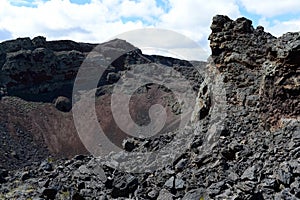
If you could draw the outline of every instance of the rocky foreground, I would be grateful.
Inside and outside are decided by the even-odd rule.
[[[212,54],[206,67],[207,75],[194,73],[192,64],[201,69],[200,64],[168,58],[143,55],[138,49],[116,61],[98,89],[99,106],[106,102],[112,88],[127,66],[149,62],[161,63],[176,68],[194,82],[194,90],[199,93],[193,116],[193,122],[182,131],[177,131],[176,126],[155,137],[147,139],[125,138],[120,131],[112,139],[122,138],[120,144],[127,152],[141,152],[158,151],[180,136],[193,136],[187,150],[181,152],[175,161],[165,164],[159,158],[153,161],[160,167],[154,171],[145,171],[141,173],[130,173],[115,169],[105,158],[96,158],[89,155],[78,155],[70,159],[54,159],[46,157],[62,152],[68,147],[75,148],[65,152],[65,156],[75,154],[77,148],[72,147],[72,142],[77,141],[81,154],[87,153],[76,136],[69,108],[57,105],[57,97],[62,96],[69,99],[71,94],[70,87],[73,83],[76,72],[82,61],[94,45],[73,43],[55,46],[53,42],[46,42],[42,37],[24,42],[14,41],[0,45],[2,69],[0,74],[2,91],[1,108],[6,108],[5,112],[1,111],[1,157],[6,162],[1,162],[0,179],[0,199],[186,199],[300,199],[300,97],[300,33],[289,33],[277,38],[264,31],[263,27],[253,28],[249,19],[241,18],[234,21],[225,16],[215,16],[212,22],[210,40]],[[121,50],[131,45],[117,40],[105,44],[109,50]],[[179,114],[173,101],[169,101],[169,128]],[[50,127],[57,116],[67,125],[63,125],[52,133]],[[147,91],[142,90],[136,97],[146,106],[154,101],[146,101]],[[28,122],[8,111],[17,106],[24,109],[21,114],[19,109],[15,109],[17,114],[32,119]],[[37,112],[49,120],[39,120],[30,129],[26,125],[37,119]],[[11,144],[12,138],[27,136],[32,139],[24,140],[22,145],[17,145],[18,140]],[[32,70],[45,75],[41,81],[33,77],[34,73],[23,73]],[[158,87],[162,96],[170,96],[169,91]],[[13,165],[12,161],[27,164],[22,168]],[[136,167],[135,160],[123,167],[130,168]],[[142,124],[147,122],[147,117],[143,118],[135,117]],[[111,120],[105,124],[110,130]],[[18,146],[15,152],[11,151],[14,147],[14,143]],[[71,136],[74,140],[62,139]],[[163,103],[159,98],[154,102]],[[165,155],[166,160],[173,155]],[[36,62],[35,68],[29,67]],[[98,107],[101,111],[108,108]],[[56,100],[56,107],[51,103]],[[21,155],[28,155],[26,159]],[[42,66],[47,66],[45,71]],[[35,144],[34,148],[29,144]],[[126,155],[121,153],[119,157]],[[63,102],[68,103],[65,98]]]

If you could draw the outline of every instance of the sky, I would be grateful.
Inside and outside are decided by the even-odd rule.
[[[286,32],[290,32],[300,31],[300,0],[80,0],[0,0],[0,42],[5,40],[14,39],[20,37],[28,37],[32,38],[39,35],[45,36],[49,40],[69,39],[79,42],[84,42],[99,43],[104,42],[122,33],[139,29],[148,28],[167,29],[183,35],[194,41],[209,54],[210,54],[208,37],[210,33],[210,25],[213,16],[217,14],[226,15],[233,19],[244,16],[253,21],[253,26],[261,25],[265,27],[265,31],[269,32],[275,36],[279,36]]]

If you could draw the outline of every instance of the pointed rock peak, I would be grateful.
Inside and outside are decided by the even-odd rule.
[[[112,40],[111,40],[100,45],[104,47],[105,47],[121,49],[127,51],[137,50],[138,48],[133,45],[125,40],[117,38]]]
[[[252,25],[252,21],[244,17],[239,18],[234,21],[229,18],[228,16],[220,15],[215,15],[217,16],[213,17],[212,23],[211,27],[210,27],[213,33],[225,31],[232,30],[236,32],[245,33],[251,33],[255,30],[254,29]]]
[[[218,32],[222,31],[222,28],[223,30],[225,24],[229,22],[233,22],[232,21],[228,16],[222,15],[216,15],[215,17],[214,15],[212,22],[211,27],[210,27],[213,32]]]

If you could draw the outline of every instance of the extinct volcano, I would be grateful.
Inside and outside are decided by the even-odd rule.
[[[7,41],[0,44],[0,63],[1,67],[0,76],[1,99],[0,104],[0,127],[2,137],[0,158],[2,167],[7,168],[16,168],[28,165],[35,161],[39,161],[49,156],[60,157],[71,157],[78,154],[89,154],[80,140],[74,125],[71,107],[72,91],[77,72],[87,55],[97,46],[101,48],[108,54],[115,51],[124,51],[131,48],[131,51],[117,58],[105,71],[99,81],[96,96],[96,109],[100,124],[107,136],[117,145],[122,146],[122,141],[128,136],[116,125],[111,112],[111,94],[115,84],[130,69],[139,64],[148,64],[155,63],[176,69],[190,80],[193,88],[196,93],[203,78],[190,62],[166,57],[143,55],[140,50],[123,40],[116,39],[99,45],[94,44],[78,43],[71,41],[46,41],[46,38],[40,36],[32,39],[28,38],[19,38],[15,40]],[[179,107],[171,91],[160,85],[152,84],[140,88],[132,95],[129,107],[131,116],[138,125],[147,125],[149,121],[148,111],[151,105],[156,104],[164,105],[167,109],[168,116],[167,123],[162,132],[173,130],[178,126]],[[205,62],[193,62],[201,69]]]

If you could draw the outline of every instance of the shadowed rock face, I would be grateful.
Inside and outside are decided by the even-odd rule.
[[[113,133],[108,137],[129,152],[140,152],[159,151],[174,141],[177,136],[193,136],[187,150],[182,150],[175,161],[165,163],[164,160],[172,157],[171,153],[153,160],[150,164],[160,166],[153,172],[146,171],[147,166],[138,165],[136,157],[122,167],[129,169],[136,167],[145,169],[144,173],[129,173],[113,168],[109,159],[86,156],[76,156],[72,159],[52,162],[35,163],[29,168],[25,168],[14,171],[0,170],[0,197],[11,199],[18,198],[41,197],[45,199],[91,199],[95,198],[112,199],[124,198],[147,199],[259,199],[300,199],[300,167],[299,80],[299,47],[300,33],[288,33],[278,38],[264,32],[263,27],[254,28],[251,21],[245,18],[240,18],[234,21],[225,16],[218,15],[213,18],[211,28],[210,43],[212,54],[204,71],[208,72],[204,78],[193,74],[189,62],[157,56],[145,56],[138,50],[123,56],[112,65],[99,85],[96,103],[97,117],[104,119],[101,124],[108,133]],[[193,118],[194,123],[189,125],[182,132],[171,129],[176,126],[176,116],[172,110],[173,106],[168,107],[169,120],[166,128],[173,131],[147,139],[127,138],[114,123],[109,107],[112,88],[114,84],[130,64],[142,64],[147,62],[164,63],[185,74],[188,79],[194,80],[193,88],[198,92]],[[30,104],[22,99],[5,96],[0,103],[9,112],[0,112],[1,121],[5,122],[0,131],[7,131],[13,135],[15,124],[34,124],[32,132],[36,129],[43,130],[33,134],[37,139],[42,138],[52,152],[61,152],[65,155],[70,155],[82,147],[74,135],[71,114],[57,111],[52,104]],[[138,124],[148,124],[149,118],[143,113],[154,103],[165,103],[160,97],[167,97],[171,99],[172,95],[167,90],[156,85],[148,85],[135,93],[132,97],[133,102],[138,101],[138,105],[132,104],[129,111]],[[105,43],[112,50],[121,44],[122,48],[126,48],[125,42],[116,41]],[[14,110],[17,114],[10,114],[11,102],[21,106]],[[121,151],[116,157],[122,160],[127,155]],[[206,138],[213,138],[210,146],[206,146]],[[27,111],[32,105],[37,106],[31,111]],[[2,95],[8,94],[3,86]],[[182,147],[176,143],[172,148]],[[39,112],[44,118],[36,117]],[[175,104],[173,100],[167,103]],[[152,98],[148,99],[148,93]]]
[[[257,117],[266,129],[275,128],[279,126],[282,118],[289,118],[291,119],[299,117],[300,112],[299,97],[300,90],[299,85],[300,73],[299,69],[300,53],[300,33],[288,33],[278,38],[276,38],[270,34],[265,32],[261,26],[254,29],[250,20],[244,18],[240,18],[234,21],[225,16],[215,16],[211,26],[212,32],[210,36],[213,62],[220,71],[225,76],[226,84],[231,89],[227,91],[228,102],[232,104],[243,106],[247,110],[257,113]]]
[[[55,41],[47,42],[45,38],[41,37],[37,37],[32,40],[28,38],[20,38],[15,40],[4,42],[0,44],[1,71],[0,76],[0,86],[6,90],[8,96],[18,96],[26,100],[35,101],[51,102],[56,96],[63,96],[65,95],[70,98],[74,79],[77,71],[85,57],[96,45],[79,43],[76,43],[72,41]]]

